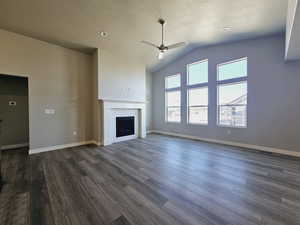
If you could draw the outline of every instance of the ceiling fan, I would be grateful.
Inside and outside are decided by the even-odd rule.
[[[166,23],[165,20],[161,19],[159,19],[158,22],[162,27],[162,41],[161,45],[158,46],[150,42],[146,41],[142,41],[142,43],[143,43],[156,48],[160,51],[159,52],[158,58],[161,59],[163,58],[165,52],[171,49],[172,49],[184,46],[187,43],[183,42],[180,42],[175,44],[169,45],[164,45],[164,27]]]

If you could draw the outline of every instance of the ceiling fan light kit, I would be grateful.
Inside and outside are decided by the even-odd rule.
[[[166,21],[160,18],[158,21],[162,28],[162,40],[161,45],[158,46],[150,42],[146,41],[142,41],[142,43],[156,48],[160,51],[159,52],[158,58],[161,59],[163,58],[165,52],[171,49],[178,48],[183,46],[187,43],[183,42],[180,42],[175,44],[169,45],[165,45],[164,42],[164,26],[166,25]]]

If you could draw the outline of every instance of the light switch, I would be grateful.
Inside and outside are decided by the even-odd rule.
[[[55,114],[55,109],[45,109],[45,114]]]

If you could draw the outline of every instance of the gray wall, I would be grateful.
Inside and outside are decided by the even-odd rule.
[[[181,58],[159,71],[153,74],[152,103],[152,109],[153,129],[162,131],[178,133],[206,138],[250,144],[285,149],[293,151],[300,151],[300,141],[299,137],[300,129],[300,106],[299,102],[300,92],[300,62],[292,62],[288,63],[284,61],[285,49],[285,41],[283,35],[279,35],[255,40],[251,40],[216,46],[198,49]],[[222,128],[216,126],[216,64],[239,58],[248,56],[248,128]],[[209,61],[209,122],[208,126],[196,125],[187,125],[186,100],[186,64],[207,58]],[[164,123],[164,76],[181,73],[182,77],[182,120],[181,124]],[[231,134],[228,134],[227,130],[231,130]]]
[[[0,73],[7,74],[19,75],[28,77],[29,83],[29,112],[30,148],[35,150],[35,148],[52,146],[92,140],[92,91],[92,57],[75,51],[30,38],[2,30],[0,30]],[[56,113],[54,115],[44,114],[46,108],[55,109]],[[77,135],[72,134],[76,131]]]
[[[3,119],[2,128],[1,140],[0,142],[3,147],[10,145],[25,144],[29,144],[29,118],[28,109],[29,111],[28,102],[28,85],[27,78],[23,78],[11,76],[0,75],[0,119]],[[16,106],[10,106],[8,101],[14,101],[17,103]]]
[[[98,65],[99,73],[98,78],[99,86],[98,84],[99,99],[119,100],[130,101],[145,101],[145,67],[143,63],[126,55],[122,55],[117,52],[110,52],[103,50],[98,50]]]

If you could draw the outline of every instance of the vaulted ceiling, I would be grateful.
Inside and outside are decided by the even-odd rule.
[[[227,0],[107,0],[0,0],[0,28],[81,51],[90,52],[96,48],[105,49],[120,54],[124,54],[128,57],[134,57],[149,66],[151,70],[156,70],[174,58],[186,53],[192,49],[200,46],[216,44],[257,37],[275,33],[284,32],[285,26],[288,0],[241,0],[237,1]],[[171,51],[163,61],[158,61],[156,50],[140,43],[141,39],[160,44],[160,28],[156,20],[161,17],[167,19],[166,34],[166,40],[167,44],[186,40],[189,44],[183,49]],[[108,36],[102,39],[97,36],[98,31],[108,31]],[[229,31],[224,31],[224,27],[231,27]]]

